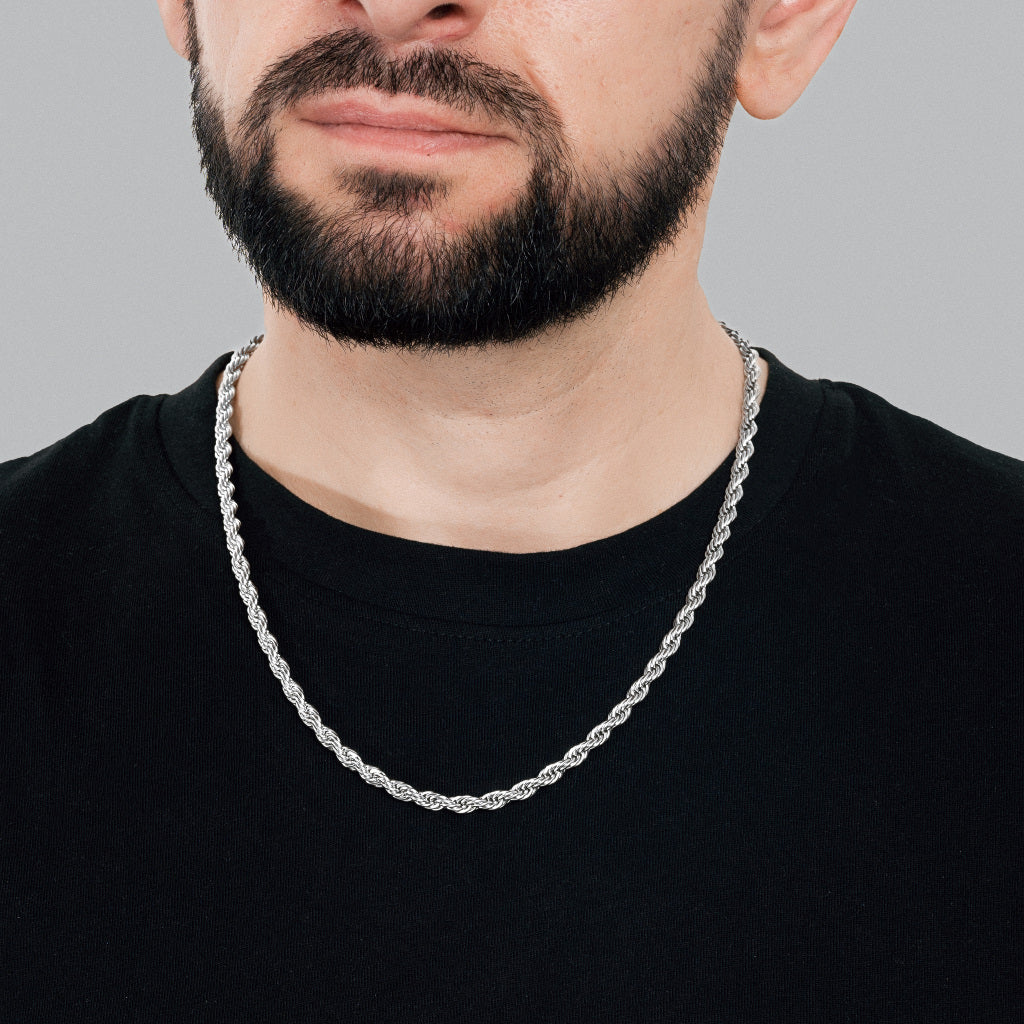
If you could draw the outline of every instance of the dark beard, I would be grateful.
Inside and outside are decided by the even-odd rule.
[[[612,179],[583,178],[568,156],[562,125],[546,103],[517,76],[476,62],[453,50],[428,49],[391,61],[375,38],[360,31],[342,31],[317,40],[275,65],[257,86],[241,120],[234,154],[229,147],[223,117],[202,73],[194,16],[190,8],[193,124],[209,192],[236,251],[246,260],[269,299],[323,339],[413,349],[454,349],[520,341],[587,314],[640,274],[686,223],[714,169],[734,104],[734,77],[743,42],[747,0],[730,0],[713,53],[707,55],[690,103],[652,143]],[[288,190],[274,178],[274,137],[268,126],[273,113],[315,93],[347,87],[371,87],[392,95],[419,95],[465,111],[482,111],[513,126],[530,140],[535,160],[528,184],[509,207],[451,237],[422,237],[409,222],[426,216],[447,185],[440,178],[371,169],[341,171],[337,179],[352,200],[347,213],[327,215],[312,202]]]

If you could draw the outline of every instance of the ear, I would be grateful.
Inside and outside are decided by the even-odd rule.
[[[190,59],[190,35],[189,30],[191,7],[187,0],[157,0],[166,35],[173,49],[186,60]]]
[[[737,98],[747,112],[757,119],[777,118],[795,103],[827,56],[846,24],[856,0],[755,0],[750,16],[747,41],[737,72],[736,85]]]

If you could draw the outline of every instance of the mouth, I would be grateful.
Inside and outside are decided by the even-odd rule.
[[[298,112],[301,119],[337,139],[350,144],[403,150],[426,155],[463,149],[476,149],[511,140],[482,124],[453,116],[447,112],[435,112],[421,103],[405,101],[384,106],[352,98],[332,101],[315,101],[303,105]]]

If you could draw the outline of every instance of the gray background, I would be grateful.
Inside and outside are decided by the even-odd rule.
[[[1024,227],[1021,186],[1024,15],[1017,3],[936,4],[934,0],[860,1],[845,32],[804,97],[782,119],[761,123],[738,110],[728,137],[709,222],[701,276],[715,313],[804,375],[854,381],[981,444],[1024,459],[1024,417],[1020,404],[1024,359],[1018,243]],[[173,392],[191,383],[216,357],[262,331],[260,292],[227,241],[205,194],[189,122],[187,65],[166,43],[155,0],[98,6],[4,4],[0,22],[0,229],[4,328],[0,336],[0,460],[35,451],[135,393]]]

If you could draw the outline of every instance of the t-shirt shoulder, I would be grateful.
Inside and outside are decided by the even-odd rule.
[[[0,464],[0,555],[7,556],[37,541],[50,543],[90,532],[90,528],[130,529],[133,519],[166,493],[171,482],[156,425],[156,415],[164,396],[139,395],[109,409],[93,421],[38,452]]]
[[[891,460],[902,465],[909,475],[925,472],[945,489],[958,484],[971,490],[980,486],[991,492],[989,498],[1005,497],[1013,508],[1020,512],[1024,501],[1024,462],[975,443],[925,418],[896,407],[877,394],[857,385],[845,382],[822,381],[827,390],[839,400],[845,399],[856,413],[860,439],[873,449],[887,452]]]
[[[974,546],[992,551],[999,558],[1011,557],[1024,571],[1024,461],[985,448],[929,420],[896,407],[877,394],[854,384],[824,380],[827,401],[818,432],[817,461],[841,497],[864,515],[867,504],[884,511],[924,537],[935,537],[954,547]]]

